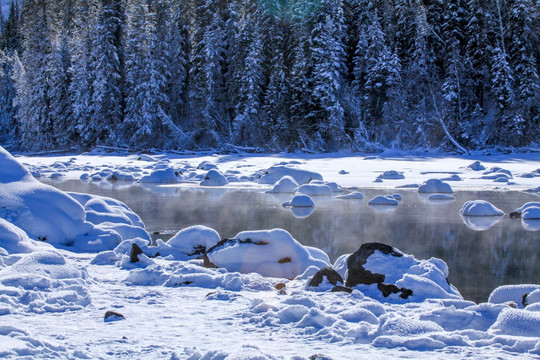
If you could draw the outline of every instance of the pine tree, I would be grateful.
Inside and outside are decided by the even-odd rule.
[[[15,0],[12,0],[10,4],[10,8],[8,16],[2,27],[2,32],[0,38],[0,49],[4,51],[8,55],[14,52],[14,51],[21,52],[21,46],[20,21],[20,13],[19,6]]]
[[[308,119],[315,124],[326,145],[327,150],[336,151],[344,142],[344,111],[341,102],[341,87],[345,66],[344,40],[345,36],[342,4],[341,0],[326,0],[318,11],[313,29],[311,33],[312,55],[311,59],[312,67],[313,98],[314,106],[308,114]]]
[[[53,51],[48,29],[47,14],[47,0],[29,0],[24,2],[22,10],[23,22],[22,28],[24,52],[21,59],[20,67],[16,72],[16,84],[17,96],[14,103],[18,106],[17,117],[21,125],[21,136],[22,146],[29,149],[36,149],[40,148],[51,149],[55,147],[54,128],[51,116],[51,71],[50,64]]]
[[[14,106],[13,102],[16,94],[13,78],[13,58],[8,56],[2,51],[0,49],[0,141],[4,146],[8,144],[13,145],[18,145],[19,137],[19,124],[16,119],[16,114],[17,110]]]
[[[81,142],[86,146],[97,144],[112,144],[119,136],[123,112],[123,85],[122,62],[121,56],[122,48],[121,26],[123,17],[123,9],[121,3],[114,0],[102,0],[99,16],[92,37],[92,48],[90,62],[92,77],[92,96],[89,108],[90,117],[88,122],[81,129]]]

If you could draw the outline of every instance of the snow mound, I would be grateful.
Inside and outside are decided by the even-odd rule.
[[[439,179],[429,179],[419,186],[418,191],[420,193],[452,193],[454,192],[449,184],[446,183]]]
[[[521,214],[521,218],[526,221],[529,220],[540,220],[540,206],[530,206],[525,209]]]
[[[462,219],[465,225],[470,229],[476,231],[484,231],[490,228],[500,221],[503,218],[500,216],[465,216],[461,215]]]
[[[395,170],[390,170],[384,172],[377,177],[378,179],[387,180],[396,180],[405,179],[405,177],[403,174],[403,172],[399,172]]]
[[[487,302],[492,303],[499,304],[511,302],[515,303],[519,308],[523,308],[525,299],[526,299],[528,294],[540,289],[540,285],[526,284],[519,285],[506,285],[498,287],[492,291]]]
[[[310,196],[306,195],[296,195],[289,201],[281,203],[283,207],[314,207],[315,205],[313,201]]]
[[[394,196],[390,195],[379,195],[369,201],[368,204],[371,205],[386,205],[395,206],[399,205],[399,202]]]
[[[56,251],[37,251],[23,256],[16,263],[0,270],[0,309],[6,304],[9,313],[29,312],[35,313],[54,312],[61,312],[81,309],[91,303],[90,295],[86,287],[88,275],[85,270],[80,270],[66,262],[65,258]]]
[[[158,169],[153,171],[148,175],[143,176],[138,182],[145,183],[167,183],[165,184],[179,183],[180,181],[179,177],[179,172],[171,168],[164,169]]]
[[[361,200],[365,197],[364,196],[361,192],[351,192],[351,193],[335,197],[336,199],[351,200]]]
[[[461,208],[460,213],[464,216],[500,216],[504,215],[504,212],[485,200],[471,200],[464,203],[463,207]]]
[[[0,218],[0,248],[4,249],[9,254],[24,253],[28,253],[34,251],[40,247],[46,246],[35,241],[30,239],[26,233],[22,230],[14,225]]]
[[[248,231],[239,233],[232,239],[228,239],[219,243],[205,255],[211,263],[220,268],[243,273],[249,273],[253,272],[270,277],[293,278],[301,274],[310,266],[315,266],[320,268],[330,265],[324,261],[312,257],[309,251],[296,240],[286,231],[282,229],[272,229],[274,230]]]
[[[323,180],[323,176],[318,173],[306,170],[279,165],[273,166],[267,169],[258,180],[258,184],[266,184],[271,185],[276,183],[280,179],[285,176],[289,176],[293,178],[300,185],[309,183],[312,180]]]
[[[267,193],[294,193],[295,191],[299,186],[299,184],[290,176],[284,176],[274,184],[274,187],[270,190],[267,191]]]
[[[540,337],[540,312],[532,311],[525,311],[518,309],[509,308],[502,311],[497,318],[496,322],[492,325],[488,331],[493,334],[501,335],[520,336],[536,338]]]
[[[300,194],[311,196],[331,196],[332,194],[332,189],[328,186],[324,184],[315,184],[309,183],[311,184],[306,184],[302,185],[297,189],[297,193]]]
[[[452,201],[456,199],[453,195],[445,194],[430,194],[428,198],[429,201]]]
[[[468,168],[469,168],[475,171],[481,171],[485,170],[484,164],[483,166],[480,162],[481,161],[475,161],[469,165],[468,164]]]
[[[321,185],[325,185],[329,187],[332,191],[332,193],[343,193],[344,191],[344,189],[339,185],[335,182],[331,182],[318,180],[314,180],[309,183],[310,184]]]
[[[527,202],[527,203],[520,207],[515,210],[516,212],[521,214],[523,211],[530,207],[540,207],[540,202]]]
[[[194,225],[181,230],[174,235],[166,244],[175,250],[180,252],[188,257],[199,256],[203,255],[206,251],[216,245],[221,239],[217,231],[211,228],[201,225]],[[165,256],[163,249],[158,250],[162,256]]]
[[[70,244],[77,236],[87,233],[91,228],[91,224],[85,221],[86,215],[82,206],[68,195],[50,186],[40,183],[32,177],[30,173],[8,153],[0,146],[0,218],[4,219],[25,231],[29,236],[35,239],[45,240],[51,243],[65,245]]]
[[[201,187],[202,186],[223,186],[229,184],[229,182],[225,176],[220,172],[217,170],[211,170],[205,175],[204,180],[200,182]]]

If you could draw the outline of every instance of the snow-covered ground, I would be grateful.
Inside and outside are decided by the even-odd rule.
[[[364,244],[354,255],[344,254],[332,264],[322,250],[303,246],[284,229],[242,233],[222,242],[213,230],[200,226],[180,232],[170,243],[152,243],[139,217],[119,201],[92,195],[68,194],[38,182],[31,176],[101,182],[118,181],[150,181],[166,186],[211,186],[271,188],[286,175],[299,184],[316,183],[309,196],[338,196],[351,191],[357,199],[364,187],[381,188],[418,187],[439,193],[473,189],[529,191],[534,202],[540,192],[540,154],[459,157],[387,153],[376,156],[331,154],[184,156],[171,154],[151,155],[108,155],[97,152],[75,156],[13,158],[0,147],[0,357],[8,358],[127,359],[252,359],[465,358],[540,358],[540,285],[526,284],[496,288],[487,303],[476,304],[463,298],[447,280],[449,270],[443,260],[433,258],[423,260],[381,244]],[[492,217],[490,204],[482,204],[482,210],[473,214]],[[319,284],[313,284],[319,269],[327,266],[333,269],[326,269]],[[522,210],[534,216],[540,207],[532,204]],[[531,230],[539,229],[531,218]]]

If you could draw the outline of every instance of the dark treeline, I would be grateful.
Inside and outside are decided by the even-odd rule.
[[[2,17],[0,45],[0,143],[21,150],[87,149],[97,145],[127,146],[131,148],[210,149],[226,150],[232,147],[257,147],[269,151],[332,151],[344,149],[373,151],[385,147],[403,148],[482,149],[496,146],[509,147],[537,146],[540,135],[539,45],[540,4],[535,0],[231,0],[25,0],[20,8],[14,1],[7,16]]]

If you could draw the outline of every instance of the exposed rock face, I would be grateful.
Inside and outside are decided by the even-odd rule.
[[[352,254],[347,260],[348,275],[346,283],[346,287],[353,287],[359,284],[364,284],[369,285],[375,283],[381,283],[385,280],[385,276],[382,274],[374,274],[368,270],[367,270],[362,266],[367,262],[367,258],[377,250],[384,254],[399,257],[403,256],[403,254],[397,251],[392,247],[388,245],[380,243],[366,243],[361,246],[359,250]]]
[[[132,246],[130,254],[130,262],[133,263],[139,262],[138,254],[143,254],[143,253],[142,249],[135,243],[133,243]]]
[[[317,287],[323,282],[324,278],[327,278],[328,282],[334,286],[338,285],[338,283],[342,284],[344,283],[343,279],[339,273],[330,267],[324,267],[318,271],[311,279],[309,283],[309,286]]]
[[[384,283],[386,276],[383,274],[374,273],[364,268],[368,258],[377,250],[384,254],[399,257],[404,256],[401,252],[388,245],[380,243],[366,243],[361,246],[359,250],[354,253],[347,259],[348,275],[346,282],[346,286],[350,288],[361,284],[370,285],[375,283],[385,298],[392,294],[402,293],[399,296],[406,299],[412,294],[412,290],[403,288],[399,288],[395,285]]]

